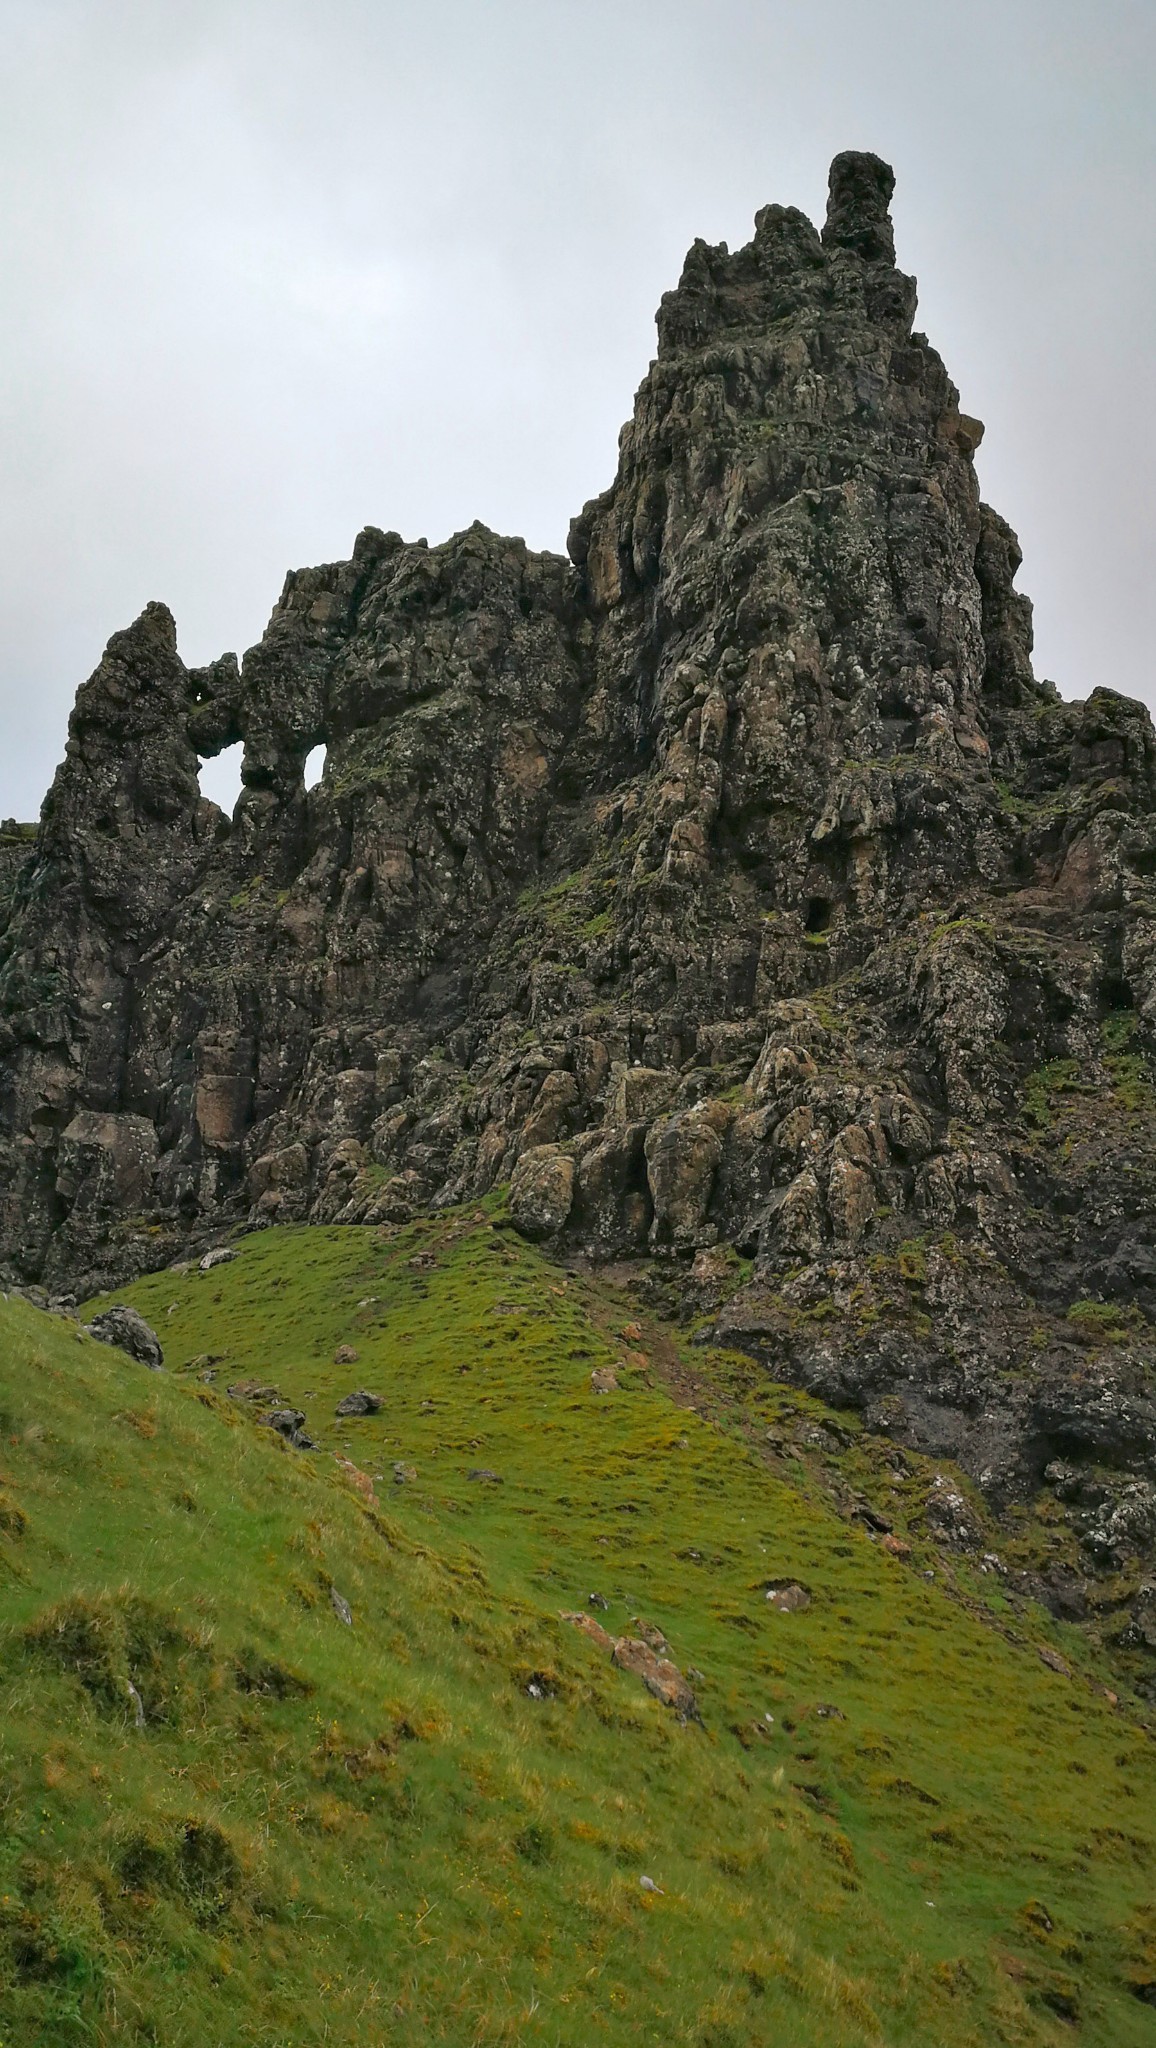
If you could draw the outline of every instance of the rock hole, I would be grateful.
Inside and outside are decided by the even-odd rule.
[[[231,817],[241,793],[242,787],[241,771],[244,751],[244,741],[237,741],[215,756],[202,762],[199,778],[202,796],[216,804]]]
[[[327,756],[327,747],[322,743],[313,747],[306,756],[303,772],[304,786],[307,792],[318,786],[323,778]]]
[[[834,907],[830,898],[814,896],[808,900],[804,921],[807,932],[812,933],[823,932],[829,928]]]

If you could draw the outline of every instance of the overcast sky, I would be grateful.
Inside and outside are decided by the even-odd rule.
[[[895,164],[898,260],[920,280],[920,323],[944,355],[967,409],[988,423],[978,465],[985,494],[1019,530],[1026,558],[1019,582],[1036,603],[1038,667],[1072,695],[1102,683],[1155,700],[1148,611],[1154,536],[1156,265],[1156,0],[535,0],[0,0],[0,815],[34,816],[62,749],[70,701],[109,637],[154,597],[172,606],[184,659],[197,663],[258,638],[288,567],[343,557],[366,522],[438,541],[478,517],[537,546],[562,548],[571,515],[613,476],[617,432],[653,351],[653,312],[693,237],[747,241],[757,207],[776,199],[823,218],[828,160],[841,147],[872,148]]]

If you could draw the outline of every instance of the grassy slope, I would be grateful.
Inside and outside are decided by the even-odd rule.
[[[1145,1975],[1155,1837],[1151,1744],[1084,1676],[1064,1679],[986,1618],[849,1526],[798,1469],[768,1466],[739,1431],[677,1406],[645,1361],[672,1341],[648,1326],[616,1395],[593,1395],[590,1370],[622,1356],[625,1308],[488,1223],[446,1215],[400,1234],[318,1229],[261,1232],[213,1274],[156,1274],[126,1291],[163,1333],[170,1372],[158,1377],[22,1304],[0,1302],[0,1546],[5,1584],[0,1755],[6,1830],[0,1850],[0,2044],[158,2041],[168,2048],[425,2042],[827,2044],[1143,2043],[1156,2038],[1156,2014],[1127,1988]],[[704,1726],[684,1726],[556,1616],[599,1589],[617,1633],[639,1614],[665,1628],[682,1667],[697,1666]],[[288,1452],[223,1394],[226,1382],[253,1373],[305,1408],[324,1449]],[[765,1581],[792,1575],[812,1590],[810,1609],[783,1617],[766,1608]],[[386,1395],[381,1416],[338,1426],[332,1406],[353,1385]],[[332,1462],[335,1449],[382,1478],[370,1505]],[[352,1604],[352,1630],[333,1611],[331,1584]],[[339,1344],[358,1348],[356,1365],[333,1365]],[[501,1486],[468,1479],[478,1465],[501,1474]]]

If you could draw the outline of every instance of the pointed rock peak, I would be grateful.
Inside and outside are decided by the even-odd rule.
[[[888,210],[896,182],[891,166],[872,153],[849,151],[838,154],[830,166],[828,210],[821,238],[826,246],[851,249],[868,261],[895,263],[894,231]]]
[[[147,604],[131,625],[113,634],[108,642],[106,654],[122,661],[133,661],[145,657],[167,656],[171,659],[177,654],[177,640],[175,620],[169,608],[161,602],[153,601]]]

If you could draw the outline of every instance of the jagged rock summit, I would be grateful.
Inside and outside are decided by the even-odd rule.
[[[765,207],[744,249],[695,243],[658,313],[659,346],[622,437],[617,478],[573,523],[567,561],[475,526],[435,548],[367,527],[348,561],[290,575],[259,647],[189,671],[161,604],[114,637],[78,701],[33,849],[10,830],[1,847],[0,1250],[11,1278],[79,1292],[198,1251],[229,1226],[282,1220],[392,1221],[508,1183],[517,1226],[572,1253],[638,1258],[776,1372],[863,1410],[873,1427],[959,1458],[998,1500],[1058,1469],[1091,1554],[1116,1562],[1156,1533],[1150,1313],[1156,1314],[1156,1182],[1148,1056],[1156,1023],[1156,756],[1147,712],[1105,687],[1072,704],[1034,677],[1015,535],[981,500],[972,459],[981,435],[915,318],[915,283],[894,266],[890,168],[871,155],[836,157],[822,233],[794,208]],[[244,740],[244,790],[231,820],[199,794],[200,760]],[[317,743],[328,749],[323,781],[306,793],[302,764]]]

